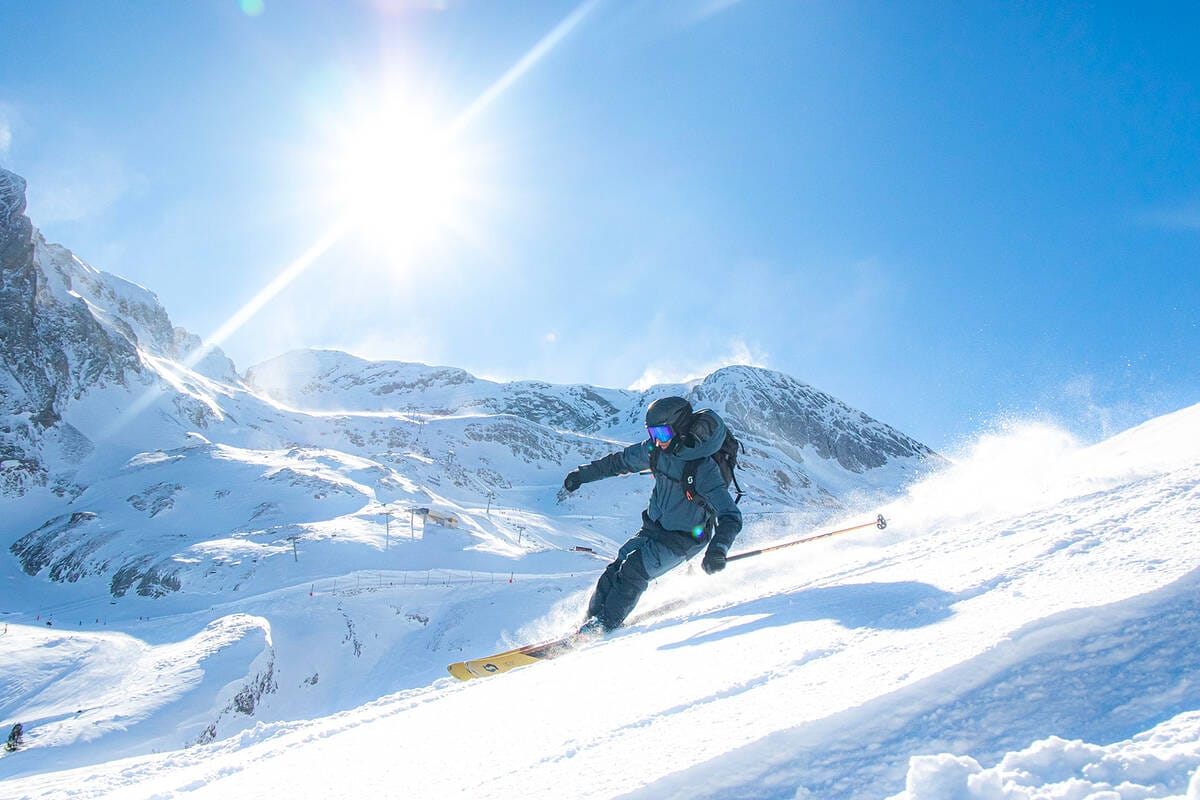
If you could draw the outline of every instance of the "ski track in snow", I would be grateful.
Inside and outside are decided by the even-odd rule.
[[[494,678],[459,684],[431,672],[464,648],[488,648],[515,614],[524,614],[524,626],[500,633],[499,640],[522,640],[560,629],[576,613],[594,573],[520,590],[486,585],[427,606],[434,619],[419,629],[426,667],[405,671],[413,687],[314,721],[263,723],[209,745],[0,782],[0,797],[184,797],[473,796],[680,798],[1069,798],[1200,798],[1200,633],[1200,462],[1181,445],[1159,448],[1164,463],[1135,463],[1136,437],[1157,442],[1173,422],[1168,419],[1055,463],[1061,474],[1018,489],[1019,505],[982,497],[974,514],[959,490],[937,495],[956,475],[937,476],[885,510],[893,526],[737,563],[714,578],[679,571],[655,584],[629,628],[567,657]],[[372,625],[363,615],[384,602],[408,602],[412,590],[383,592],[375,604],[345,610],[339,600],[335,623],[365,638]],[[1172,440],[1196,442],[1198,407],[1177,414]],[[372,686],[387,684],[386,660],[371,668]]]

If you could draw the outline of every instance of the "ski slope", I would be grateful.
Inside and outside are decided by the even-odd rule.
[[[717,577],[683,569],[654,584],[626,629],[566,657],[488,679],[458,683],[444,675],[447,662],[558,634],[575,624],[602,561],[582,569],[506,578],[479,575],[435,585],[396,573],[334,588],[297,587],[216,609],[238,647],[253,648],[273,634],[279,686],[300,686],[309,668],[294,668],[339,626],[349,648],[357,637],[372,665],[345,686],[345,711],[307,720],[260,723],[216,742],[115,760],[121,754],[96,750],[89,766],[59,771],[33,747],[0,760],[0,797],[61,798],[397,797],[760,798],[1094,798],[1200,798],[1200,434],[1200,406],[1193,406],[1087,448],[1049,426],[1029,425],[982,437],[953,467],[912,487],[905,496],[881,510],[891,525],[734,563]],[[24,661],[117,675],[195,624],[183,615],[147,623],[147,633],[93,645],[29,625],[11,625],[3,640],[5,659],[19,643]],[[167,727],[208,665],[191,666],[185,647],[162,683],[179,697],[141,723]],[[777,522],[750,527],[737,549],[789,539],[789,530]],[[46,714],[68,712],[61,686],[67,673],[45,683]],[[314,668],[321,682],[340,680],[333,656]],[[59,755],[90,746],[77,724]]]

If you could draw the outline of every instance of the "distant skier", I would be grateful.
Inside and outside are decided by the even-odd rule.
[[[614,476],[652,470],[655,481],[647,509],[642,512],[642,529],[624,544],[599,579],[588,606],[587,619],[580,632],[602,632],[618,628],[633,609],[650,582],[705,550],[702,567],[708,575],[725,569],[727,554],[742,526],[742,517],[714,458],[726,440],[727,426],[717,413],[706,408],[696,412],[683,397],[667,397],[654,401],[646,411],[647,439],[575,469],[566,476],[563,486],[568,493],[577,490],[582,484]],[[694,475],[694,489],[689,493],[682,484]]]

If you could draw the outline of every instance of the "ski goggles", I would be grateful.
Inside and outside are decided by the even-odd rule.
[[[670,442],[674,435],[672,428],[668,425],[660,426],[647,426],[646,430],[651,438],[659,442],[664,443]]]

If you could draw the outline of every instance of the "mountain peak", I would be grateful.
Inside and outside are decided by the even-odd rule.
[[[7,210],[10,206],[21,205],[17,213],[23,213],[25,200],[26,182],[23,177],[0,167],[0,209]]]
[[[0,167],[0,268],[7,269],[12,262],[23,262],[27,254],[32,248],[32,224],[25,214],[26,206],[26,181],[18,175]]]
[[[124,279],[90,266],[64,246],[47,243],[26,214],[26,181],[11,171],[0,169],[0,460],[10,465],[0,475],[0,494],[21,494],[34,486],[46,486],[52,477],[46,463],[68,464],[68,473],[93,445],[89,437],[105,429],[95,419],[111,418],[116,412],[84,414],[89,423],[77,429],[67,417],[68,408],[112,386],[119,393],[144,390],[155,383],[158,371],[171,373],[158,379],[172,391],[171,407],[192,424],[206,412],[194,410],[208,404],[193,391],[186,397],[173,394],[186,383],[200,383],[179,377],[195,371],[232,387],[238,381],[233,366],[218,350],[190,369],[178,365],[201,341],[183,329],[174,327],[153,292]]]

